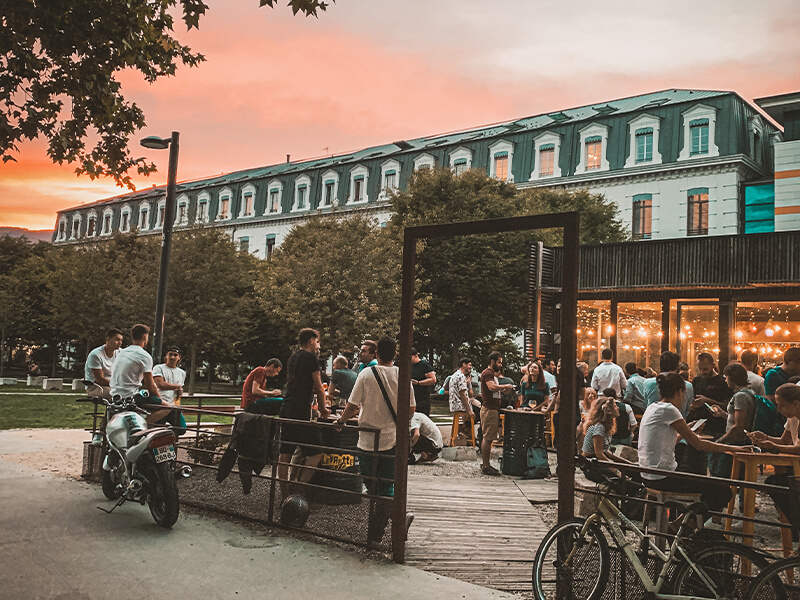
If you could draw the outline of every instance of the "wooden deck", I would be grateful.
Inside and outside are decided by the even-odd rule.
[[[415,519],[410,529],[406,550],[406,563],[418,568],[498,590],[531,595],[531,572],[534,555],[548,528],[512,478],[457,478],[410,474],[408,488],[408,510],[414,513]]]

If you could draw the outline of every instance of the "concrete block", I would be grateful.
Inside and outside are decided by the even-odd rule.
[[[15,385],[17,382],[16,378],[0,378],[0,385]]]
[[[45,378],[42,376],[33,376],[27,375],[27,386],[40,387],[43,383]]]
[[[474,461],[478,460],[478,455],[475,448],[468,446],[457,446],[453,447],[444,447],[440,455],[442,459],[452,461]]]
[[[73,391],[85,391],[86,387],[81,380],[77,379],[73,379],[71,383],[71,387]]]
[[[44,378],[42,386],[44,390],[56,390],[61,391],[63,388],[63,378]]]

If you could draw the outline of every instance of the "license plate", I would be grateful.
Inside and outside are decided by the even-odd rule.
[[[165,462],[171,460],[175,460],[177,456],[175,449],[173,445],[169,445],[167,446],[163,446],[153,449],[154,454],[156,462],[159,463]]]

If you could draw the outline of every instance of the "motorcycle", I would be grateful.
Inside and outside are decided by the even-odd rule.
[[[179,502],[176,476],[188,477],[192,471],[188,465],[176,470],[175,463],[177,456],[175,447],[176,435],[170,427],[148,425],[141,413],[149,414],[136,404],[135,397],[123,398],[115,397],[111,402],[101,397],[94,400],[104,403],[108,410],[108,419],[106,427],[106,436],[108,451],[104,459],[102,471],[102,492],[110,500],[117,500],[117,504],[110,510],[100,509],[109,514],[127,501],[133,501],[148,505],[153,518],[159,526],[169,528],[177,521],[179,513]],[[149,397],[145,391],[140,393],[146,402]]]

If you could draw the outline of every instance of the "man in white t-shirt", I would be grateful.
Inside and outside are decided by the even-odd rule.
[[[419,464],[436,460],[443,447],[443,439],[439,429],[428,416],[423,413],[415,411],[411,418],[409,427],[411,439],[410,443],[409,464]],[[420,459],[416,458],[416,453],[420,454]]]
[[[183,393],[183,386],[186,376],[186,372],[178,366],[181,361],[181,356],[180,349],[176,346],[170,346],[167,351],[164,358],[165,362],[161,364],[157,365],[153,368],[153,377],[156,385],[159,390],[162,400],[178,405],[180,404],[180,398]]]
[[[96,383],[100,388],[91,385],[87,390],[87,395],[91,397],[97,397],[101,396],[110,399],[110,380],[117,355],[122,344],[123,338],[122,332],[116,328],[111,328],[106,332],[104,344],[92,350],[87,356],[85,368],[84,379]]]
[[[758,353],[748,349],[743,351],[741,355],[741,361],[747,370],[748,382],[753,393],[762,396],[766,396],[764,381],[764,378],[754,372],[757,367],[758,361]]]
[[[167,410],[156,410],[146,417],[147,423],[154,423],[167,416],[171,408],[170,404],[161,400],[158,389],[153,378],[153,364],[152,357],[144,350],[149,340],[150,329],[147,325],[138,324],[133,326],[131,332],[132,344],[118,353],[110,384],[112,396],[127,398],[136,395],[142,387],[151,394],[146,404],[162,404]]]
[[[359,373],[345,409],[336,423],[342,424],[360,412],[358,421],[359,427],[367,427],[379,430],[378,455],[373,454],[375,433],[359,430],[358,449],[367,452],[359,457],[361,471],[363,476],[376,476],[379,480],[365,480],[370,493],[386,497],[394,497],[394,482],[397,406],[399,370],[393,363],[396,353],[396,342],[387,336],[377,342],[377,365],[366,367]],[[390,513],[391,505],[380,502],[376,505],[376,517],[369,527],[368,542],[372,544],[381,542]],[[414,397],[413,387],[409,380],[410,394],[410,413],[414,413],[416,405]],[[384,391],[392,408],[387,404]]]
[[[606,388],[612,388],[616,393],[616,398],[621,399],[627,386],[627,379],[621,367],[613,362],[613,351],[609,348],[604,348],[601,354],[603,361],[594,368],[591,384],[591,387],[595,389],[600,395]]]

